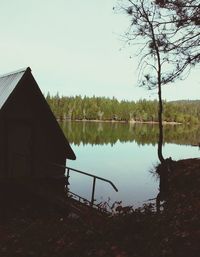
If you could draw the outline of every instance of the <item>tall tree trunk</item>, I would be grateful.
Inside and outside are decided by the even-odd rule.
[[[159,47],[155,35],[153,26],[151,21],[150,21],[148,13],[147,14],[144,8],[143,3],[142,1],[142,5],[143,11],[146,17],[145,17],[149,25],[151,31],[152,39],[151,37],[152,41],[156,54],[157,60],[157,74],[158,92],[158,97],[159,101],[158,112],[159,130],[158,149],[157,148],[158,156],[158,157],[161,163],[164,163],[165,160],[162,153],[163,137],[163,123],[162,119],[163,109],[161,85],[162,84],[161,79],[161,71],[162,67],[160,57]]]
[[[159,132],[158,147],[157,152],[158,150],[158,157],[161,163],[163,163],[165,160],[162,153],[163,137],[163,119],[162,121],[163,107],[161,91],[160,74],[159,74],[158,75],[158,93],[159,103],[158,114],[159,128]],[[158,74],[159,72],[159,71],[158,69]]]
[[[156,43],[155,42],[156,47],[157,59],[157,68],[158,66],[157,73],[158,91],[158,97],[159,101],[158,112],[159,130],[158,148],[157,150],[158,152],[158,157],[162,165],[163,162],[164,163],[165,160],[162,153],[163,137],[163,118],[162,120],[163,114],[163,104],[162,99],[161,82],[161,66],[160,55],[158,47]]]

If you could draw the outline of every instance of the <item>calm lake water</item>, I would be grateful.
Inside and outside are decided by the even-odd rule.
[[[95,199],[99,202],[108,200],[112,203],[115,201],[122,201],[123,205],[133,205],[136,207],[140,206],[148,200],[156,197],[158,193],[159,181],[151,172],[158,163],[157,152],[158,125],[142,124],[112,123],[88,122],[63,122],[61,126],[73,149],[78,160],[72,161],[68,161],[67,166],[97,175],[111,180],[117,187],[120,192],[115,192],[110,185],[101,181],[97,180],[96,186]],[[200,132],[199,127],[194,127],[179,125],[166,125],[164,128],[164,140],[163,153],[164,157],[171,157],[175,160],[189,158],[200,158],[200,152],[198,147],[191,146],[200,143]],[[70,177],[70,191],[80,195],[90,200],[92,188],[92,179],[79,174],[71,172]]]

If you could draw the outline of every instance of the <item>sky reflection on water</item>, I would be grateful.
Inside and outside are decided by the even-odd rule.
[[[95,197],[97,202],[106,201],[110,198],[111,202],[123,200],[122,201],[124,205],[129,205],[140,206],[149,199],[155,198],[157,196],[159,185],[159,180],[150,172],[158,162],[157,153],[157,147],[152,145],[146,145],[140,146],[135,142],[122,143],[118,142],[113,145],[89,145],[91,144],[83,145],[72,145],[77,157],[77,161],[68,161],[68,166],[82,170],[109,179],[116,185],[120,192],[115,192],[109,184],[97,180]],[[192,158],[199,157],[200,153],[199,149],[196,147],[172,144],[165,144],[163,151],[165,157],[171,157],[175,160],[183,158]],[[70,190],[90,199],[92,188],[92,179],[76,174],[71,173],[70,181],[71,183]]]

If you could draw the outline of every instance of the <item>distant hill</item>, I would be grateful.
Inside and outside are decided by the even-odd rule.
[[[195,104],[200,105],[200,100],[176,100],[172,101],[168,101],[168,103],[179,104],[186,104],[184,105],[189,104]]]

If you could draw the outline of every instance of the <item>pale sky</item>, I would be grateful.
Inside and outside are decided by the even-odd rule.
[[[137,68],[138,64],[138,58],[129,58],[133,49],[124,47],[125,43],[122,39],[122,35],[127,29],[129,25],[129,19],[123,14],[116,14],[112,9],[118,0],[11,0],[0,0],[0,26],[1,30],[0,51],[0,74],[6,73],[26,67],[30,66],[33,74],[43,93],[49,92],[54,95],[58,91],[60,95],[71,96],[79,95],[115,97],[119,99],[134,100],[138,100],[143,98],[150,99],[155,99],[158,94],[154,91],[148,91],[137,86],[138,72]],[[168,100],[183,99],[200,99],[200,83],[199,68],[195,68],[195,71],[191,73],[187,80],[165,86],[163,89],[163,98]]]

